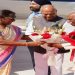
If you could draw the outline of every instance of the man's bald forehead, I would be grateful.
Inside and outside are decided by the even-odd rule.
[[[68,15],[69,16],[75,16],[75,12],[73,12]]]
[[[53,6],[49,4],[45,5],[44,4],[41,8],[41,11],[46,9],[55,10],[54,6]]]
[[[75,12],[73,12],[71,13],[66,17],[71,18],[75,18]]]

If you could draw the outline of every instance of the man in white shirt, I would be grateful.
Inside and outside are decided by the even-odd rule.
[[[75,51],[72,50],[71,48],[69,53],[66,54],[64,54],[64,60],[63,60],[63,73],[64,73],[64,75],[68,75],[68,73],[71,73],[70,75],[75,75]],[[71,13],[68,15],[66,23],[63,25],[64,30],[68,36],[69,33],[71,33],[71,32],[75,32],[75,12]],[[74,53],[74,56],[73,57],[74,59],[71,61],[70,59],[71,59],[72,52]],[[74,35],[74,38],[75,38],[75,35]],[[69,46],[68,47],[69,48]],[[75,50],[75,49],[74,49]],[[73,74],[72,73],[73,73]]]

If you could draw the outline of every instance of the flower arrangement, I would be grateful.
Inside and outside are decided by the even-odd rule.
[[[46,28],[48,27],[43,27],[42,30],[38,29],[35,27],[34,28],[34,33],[32,33],[29,37],[34,41],[38,41],[36,40],[40,41],[44,41],[48,43],[62,43],[63,38],[64,40],[64,41],[68,42],[74,45],[75,45],[74,41],[75,42],[74,38],[75,40],[75,32],[73,32],[67,35],[65,31],[64,33],[64,29],[66,29],[60,26],[63,26],[59,24],[58,28],[54,26],[50,27]]]
[[[67,35],[65,31],[64,33],[64,28],[56,29],[57,28],[53,29],[52,29],[44,27],[42,31],[38,30],[33,33],[29,36],[33,41],[43,41],[47,43],[53,43],[51,44],[55,43],[63,43],[64,46],[62,46],[66,49],[68,49],[64,47],[67,46],[69,50],[70,49],[73,49],[70,57],[70,61],[73,61],[75,53],[75,31],[72,32],[68,34]],[[51,46],[50,44],[50,48],[48,45],[45,45],[41,47],[46,48],[47,48],[47,51],[49,48],[49,51]],[[55,52],[54,48],[53,51],[54,52]],[[58,51],[57,49],[56,53]],[[63,40],[65,41],[62,41]],[[53,46],[52,45],[52,47],[53,47]],[[53,54],[54,54],[54,53],[53,52]]]
[[[36,40],[40,41],[44,41],[48,43],[56,43],[54,42],[59,43],[60,43],[61,39],[61,35],[65,35],[65,32],[63,32],[64,30],[64,28],[60,29],[54,28],[50,28],[44,27],[42,31],[40,30],[35,30],[34,33],[32,33],[29,37],[34,41],[38,41]]]

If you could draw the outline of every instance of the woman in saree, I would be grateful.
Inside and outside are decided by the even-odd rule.
[[[2,13],[0,17],[0,41],[16,41],[20,40],[21,36],[21,29],[18,27],[10,24],[14,21],[15,21],[15,13],[13,11],[7,10],[2,10]],[[13,55],[15,51],[16,46],[12,45],[14,46],[4,45],[0,45],[0,75],[10,75],[11,68],[11,64],[13,56]]]

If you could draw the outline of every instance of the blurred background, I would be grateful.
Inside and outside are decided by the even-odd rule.
[[[0,0],[0,10],[5,9],[9,9],[15,12],[16,12],[16,14],[17,18],[24,19],[26,19],[30,13],[31,13],[29,9],[30,1],[28,0]],[[51,0],[52,4],[57,8],[58,12],[58,14],[63,15],[64,15],[65,12],[65,15],[70,12],[75,11],[75,1],[74,3],[75,0]]]
[[[0,11],[3,9],[7,9],[11,10],[15,12],[17,17],[16,16],[17,20],[16,19],[15,23],[12,23],[20,27],[21,29],[22,27],[22,31],[25,31],[25,21],[28,16],[31,12],[29,8],[30,2],[30,0],[0,0]],[[75,11],[75,0],[51,0],[52,3],[58,11],[58,14],[62,16],[65,15],[66,15],[71,12],[74,11]],[[19,22],[19,23],[18,24],[18,22]]]

